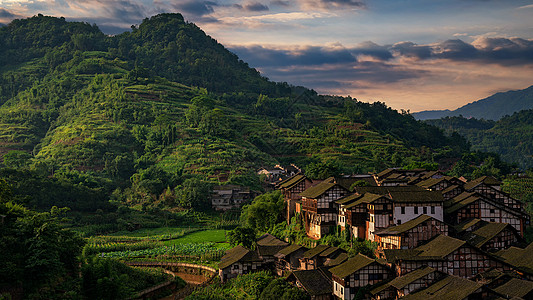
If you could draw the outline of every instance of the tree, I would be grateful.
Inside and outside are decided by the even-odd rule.
[[[243,206],[241,214],[241,223],[245,226],[250,227],[258,231],[263,232],[268,231],[274,227],[278,223],[282,220],[284,207],[285,207],[283,197],[280,191],[276,191],[268,193],[256,197],[251,204]]]
[[[237,227],[233,230],[228,232],[228,237],[229,241],[232,246],[241,245],[247,248],[252,248],[255,242],[255,230],[251,228],[247,227]]]

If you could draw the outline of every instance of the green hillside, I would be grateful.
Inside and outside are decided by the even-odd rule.
[[[106,36],[97,27],[42,15],[15,21],[0,29],[0,58],[3,66],[0,70],[0,152],[5,166],[14,169],[4,175],[33,207],[46,208],[54,204],[51,185],[80,189],[77,197],[63,197],[62,204],[84,210],[94,210],[96,205],[83,202],[97,199],[105,209],[106,198],[135,207],[139,204],[162,207],[209,207],[207,193],[210,185],[232,183],[261,189],[256,171],[259,167],[293,163],[323,175],[374,171],[393,166],[450,166],[469,146],[459,137],[448,138],[437,128],[417,121],[407,113],[400,113],[379,102],[368,104],[349,98],[318,95],[312,90],[269,81],[191,23],[185,22],[180,14],[164,14],[147,19],[132,31],[116,36]],[[41,178],[38,184],[26,182],[25,178]]]
[[[502,159],[510,163],[517,163],[521,168],[526,169],[533,168],[533,110],[524,110],[503,118],[498,121],[490,121],[474,119],[466,119],[462,117],[447,117],[442,119],[425,121],[428,123],[444,129],[446,133],[450,134],[455,131],[464,136],[472,144],[472,149],[485,152],[491,152],[500,154]]]

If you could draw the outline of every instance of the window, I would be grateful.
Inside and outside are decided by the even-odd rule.
[[[490,209],[490,213],[493,214],[495,213],[495,209]]]
[[[495,219],[490,219],[490,222],[495,222]]]
[[[431,206],[431,214],[435,214],[435,207],[433,206]]]
[[[369,280],[382,280],[383,278],[383,274],[379,273],[380,274],[369,274]]]
[[[236,270],[240,269],[239,268],[239,265],[234,265],[233,269]]]
[[[419,212],[418,208],[416,205],[414,208],[414,214],[418,214]]]
[[[359,280],[360,279],[359,274],[354,274],[354,280]]]
[[[397,225],[400,225],[401,224],[401,220],[397,220]]]
[[[427,214],[427,207],[423,207],[423,214]]]
[[[405,207],[401,207],[401,214],[405,214]]]

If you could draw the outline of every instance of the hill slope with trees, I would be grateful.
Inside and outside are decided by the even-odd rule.
[[[415,118],[419,120],[438,119],[446,117],[461,116],[468,118],[472,118],[490,120],[498,120],[503,117],[512,115],[513,113],[525,110],[533,109],[533,85],[525,89],[520,90],[497,93],[489,97],[465,105],[453,111],[447,110],[421,111],[423,112],[411,113]]]
[[[468,144],[459,136],[446,137],[438,128],[419,122],[405,112],[400,113],[379,102],[368,104],[348,97],[322,96],[309,89],[269,81],[191,23],[185,22],[180,14],[161,14],[145,20],[131,31],[115,36],[106,36],[96,26],[40,15],[27,19],[15,21],[0,29],[0,152],[5,167],[12,168],[4,174],[33,208],[49,208],[57,195],[51,195],[62,188],[75,190],[77,197],[62,197],[62,204],[82,210],[109,209],[107,202],[110,198],[117,203],[162,207],[207,208],[209,187],[216,184],[238,184],[260,189],[259,178],[255,172],[259,167],[293,163],[323,175],[375,171],[391,166],[436,167],[440,164],[447,167],[468,150]],[[54,190],[49,186],[62,186]]]
[[[457,132],[466,138],[472,144],[472,149],[480,151],[498,153],[502,159],[510,163],[517,163],[522,169],[529,169],[533,168],[533,110],[524,110],[496,121],[472,119],[468,119],[461,117],[448,117],[436,120],[427,120],[426,122],[441,128],[448,134]]]

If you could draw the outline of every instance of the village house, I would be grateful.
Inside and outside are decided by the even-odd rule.
[[[278,276],[283,276],[289,272],[300,269],[300,259],[303,255],[309,249],[303,246],[296,244],[292,244],[278,251],[275,255],[276,259],[277,257],[276,269]]]
[[[333,300],[331,273],[324,267],[319,267],[321,268],[310,270],[300,270],[292,272],[287,278],[286,280],[291,283],[303,290],[309,295],[311,300]]]
[[[401,276],[424,266],[428,266],[447,274],[467,278],[471,278],[480,273],[493,268],[504,271],[512,269],[510,265],[501,261],[469,244],[465,241],[443,235],[439,235],[430,241],[414,249],[385,249],[384,254],[387,261],[395,267],[397,276]]]
[[[227,210],[240,207],[246,202],[251,200],[253,196],[248,187],[246,187],[235,185],[221,185],[213,187],[211,195],[211,199],[212,207],[218,210]]]
[[[338,211],[337,223],[341,228],[345,228],[356,238],[362,238],[374,241],[374,233],[379,230],[393,225],[393,209],[392,200],[388,197],[384,195],[379,195],[368,192],[363,194],[353,194],[335,201],[339,208]]]
[[[485,288],[484,288],[482,284],[456,276],[447,276],[442,279],[430,285],[426,288],[419,291],[415,291],[401,299],[412,300],[445,299],[450,300],[463,300],[486,299],[494,299],[497,297],[492,292]]]
[[[309,188],[322,182],[321,180],[312,180],[308,178],[304,175],[299,174],[289,178],[279,183],[278,187],[282,192],[285,201],[287,205],[286,212],[286,218],[288,223],[295,214],[301,212],[301,198],[300,193]]]
[[[402,276],[397,277],[390,281],[388,281],[374,288],[370,292],[370,298],[374,300],[391,299],[398,299],[419,290],[426,288],[432,284],[444,278],[448,275],[430,267],[421,267]]]
[[[251,250],[239,245],[227,251],[225,255],[222,258],[219,264],[219,277],[222,282],[226,282],[226,280],[237,277],[237,276],[250,273],[259,271],[264,269],[264,265],[263,261],[259,256],[256,251]]]
[[[334,247],[321,244],[303,253],[302,257],[300,259],[300,270],[308,270],[315,269],[322,266],[327,262],[335,259],[343,253],[347,252],[337,247]]]
[[[432,217],[427,215],[422,215],[414,219],[400,225],[388,227],[376,233],[378,246],[377,250],[378,256],[383,257],[383,249],[413,249],[419,246],[423,243],[433,238],[438,235],[448,235],[449,231],[447,224]]]
[[[464,192],[445,202],[445,213],[446,217],[445,221],[451,224],[459,224],[468,219],[479,219],[490,222],[506,223],[511,225],[519,232],[522,237],[525,232],[526,225],[528,222],[529,218],[525,212],[511,208],[499,202],[488,198],[477,192]]]
[[[374,259],[369,258],[361,254],[357,254],[355,257],[349,259],[343,263],[330,269],[332,274],[333,288],[333,294],[339,298],[349,300],[355,296],[360,288],[369,285],[373,285],[384,280],[386,280],[393,277],[391,270],[385,265]]]
[[[301,192],[302,202],[301,210],[306,232],[308,236],[315,239],[319,239],[333,230],[337,224],[337,207],[335,201],[343,197],[349,193],[347,189],[341,185],[333,182],[324,181]]]
[[[504,249],[492,254],[506,263],[513,266],[514,269],[520,272],[523,277],[530,280],[533,280],[533,243],[531,243],[525,248],[521,248],[512,246],[508,249]]]
[[[515,228],[508,224],[483,221],[479,219],[475,219],[471,220],[468,220],[456,227],[458,230],[456,234],[459,238],[480,249],[487,252],[492,252],[508,248],[523,242],[522,238]]]
[[[383,186],[377,187],[356,187],[355,191],[360,194],[368,192],[380,195],[384,195],[390,198],[392,202],[393,223],[399,225],[415,218],[423,214],[431,216],[442,221],[444,220],[443,210],[444,199],[439,191],[429,191],[423,188],[416,186],[393,186],[389,187]]]

